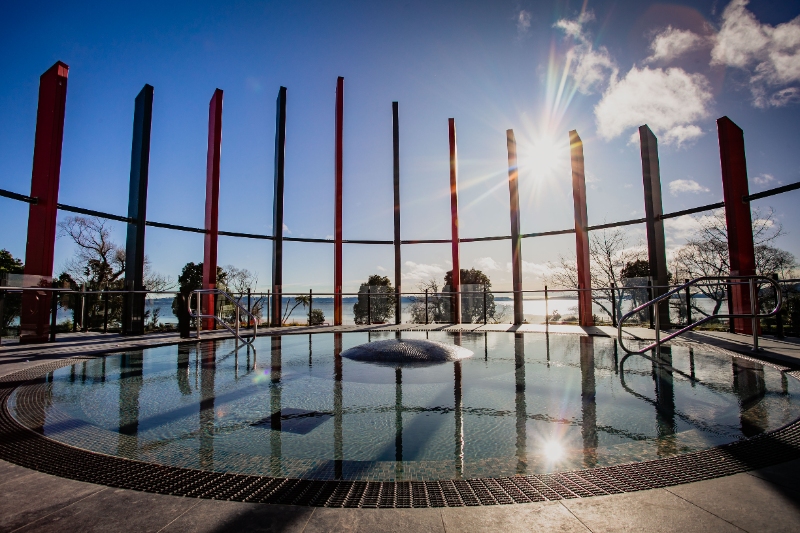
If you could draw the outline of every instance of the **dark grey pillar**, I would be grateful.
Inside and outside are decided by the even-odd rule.
[[[129,195],[128,217],[132,220],[127,226],[125,288],[130,291],[144,291],[145,226],[151,133],[152,111],[154,88],[147,83],[135,99]],[[131,294],[126,298],[123,313],[122,333],[128,335],[139,335],[144,333],[145,294]]]
[[[398,102],[392,102],[393,120],[393,172],[394,194],[394,231],[395,273],[395,289],[396,293],[395,316],[395,323],[400,325],[402,308],[401,303],[401,253],[400,220],[400,181],[399,158],[399,131],[398,108]]]
[[[666,259],[664,228],[661,218],[663,214],[662,206],[660,174],[657,143],[657,139],[647,125],[639,127],[643,178],[648,257],[651,275],[655,287],[653,293],[654,298],[667,292],[668,277]],[[659,306],[659,315],[660,325],[663,329],[669,326],[669,308],[666,303]]]
[[[284,213],[284,181],[286,126],[286,88],[281,86],[277,100],[275,147],[274,193],[273,204],[273,235],[274,233],[272,256],[272,290],[273,296],[272,303],[271,326],[281,326],[282,286],[282,256]]]

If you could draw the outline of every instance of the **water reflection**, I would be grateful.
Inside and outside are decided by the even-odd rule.
[[[598,446],[596,400],[595,364],[594,357],[594,342],[593,337],[583,336],[579,340],[581,378],[581,430],[583,445],[584,466],[588,468],[596,466],[597,462],[596,451]]]
[[[54,394],[56,407],[104,428],[104,422],[92,420],[92,405],[100,414],[103,406],[120,402],[110,410],[111,447],[97,450],[142,460],[177,461],[191,455],[190,466],[218,470],[244,468],[276,477],[314,475],[347,480],[372,471],[370,479],[417,479],[432,476],[467,478],[486,474],[523,475],[554,469],[586,468],[667,456],[763,433],[799,417],[798,385],[785,374],[743,358],[726,359],[679,347],[663,348],[660,355],[619,358],[615,340],[591,337],[521,334],[452,334],[421,332],[406,338],[432,338],[478,351],[483,343],[484,361],[478,357],[432,367],[378,367],[341,359],[343,349],[360,343],[368,335],[288,336],[262,339],[270,344],[269,366],[249,379],[239,379],[240,354],[223,349],[227,344],[179,345],[167,356],[134,351],[58,370],[39,386]],[[48,436],[66,438],[75,425],[47,423],[47,405],[41,414],[26,414],[30,425],[42,424]],[[400,334],[374,332],[373,341]],[[247,350],[246,369],[251,373],[251,352]],[[76,444],[86,448],[86,438]]]
[[[143,350],[123,353],[121,357],[120,364],[119,397],[119,433],[117,454],[121,455],[136,458],[138,447],[139,413],[139,398],[143,383]]]
[[[515,384],[515,402],[516,424],[516,445],[517,467],[516,472],[519,474],[525,474],[527,470],[527,408],[526,403],[524,335],[520,333],[514,333]]]
[[[744,436],[753,436],[765,432],[768,421],[768,416],[761,401],[766,396],[766,388],[763,365],[746,359],[733,358],[732,364],[733,380],[733,388],[739,400],[739,413],[741,431]]]
[[[199,433],[199,460],[201,468],[212,469],[214,464],[215,405],[216,354],[217,348],[217,343],[208,343],[203,345],[199,352],[201,361],[200,390]]]

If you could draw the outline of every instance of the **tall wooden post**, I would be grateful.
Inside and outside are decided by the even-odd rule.
[[[395,323],[400,325],[402,316],[402,306],[401,299],[402,295],[401,284],[401,245],[400,222],[400,174],[399,151],[399,119],[398,102],[392,102],[393,122],[393,174],[394,196],[394,250],[395,290],[396,294],[395,305]]]
[[[343,281],[342,260],[342,243],[343,191],[343,87],[344,77],[337,77],[335,112],[335,207],[334,214],[335,218],[334,243],[334,325],[342,325],[342,286]]]
[[[522,284],[522,270],[519,203],[517,150],[514,132],[510,128],[507,133],[508,168],[510,200],[511,243],[512,253],[512,281],[514,308],[514,324],[522,324],[524,320]]]
[[[452,323],[461,324],[460,265],[460,249],[458,215],[457,163],[457,149],[456,130],[454,118],[449,118],[449,145],[450,167],[450,188],[451,210],[451,235],[452,259],[453,267],[451,281],[451,289],[453,296],[451,309],[452,313]]]
[[[654,287],[653,292],[653,299],[667,292],[668,278],[666,261],[665,238],[662,218],[663,212],[662,207],[660,173],[657,143],[657,138],[646,124],[639,128],[644,192],[645,211],[649,266]],[[657,305],[659,314],[659,320],[661,327],[667,327],[670,323],[668,304]]]
[[[29,210],[24,275],[44,278],[36,285],[51,286],[53,269],[58,197],[67,86],[68,66],[59,61],[47,70],[40,79],[31,186],[31,197],[37,198],[37,203],[30,205]],[[30,291],[23,293],[20,323],[20,343],[44,343],[49,339],[49,325],[50,299],[41,295],[37,296]]]
[[[220,177],[221,142],[223,93],[222,89],[216,89],[209,104],[208,148],[207,153],[207,176],[206,187],[204,252],[203,273],[203,289],[216,289],[217,280],[218,213]],[[203,298],[203,314],[215,315],[215,299],[213,294],[205,294]],[[204,329],[214,329],[216,325],[214,319],[203,319],[203,325]]]
[[[152,117],[154,89],[151,85],[146,84],[135,99],[135,108],[133,129],[129,194],[128,218],[133,220],[127,226],[125,284],[125,289],[129,291],[144,291],[145,229]],[[125,300],[126,306],[123,312],[122,332],[126,335],[139,335],[144,333],[145,294],[133,293]]]
[[[570,143],[573,197],[576,240],[576,253],[577,261],[579,325],[585,327],[594,326],[592,308],[591,275],[589,244],[587,204],[584,165],[583,143],[576,130],[569,131]]]
[[[285,144],[286,140],[286,105],[287,91],[286,87],[280,86],[279,93],[276,103],[276,132],[275,136],[273,214],[273,226],[272,277],[271,326],[276,327],[281,326],[282,284],[284,205]]]
[[[744,143],[743,130],[725,116],[717,120],[722,178],[731,275],[755,275],[755,260],[750,203],[742,199],[749,194]],[[734,314],[747,314],[751,312],[751,305],[749,287],[745,285],[733,285],[731,293]],[[734,319],[734,330],[739,333],[752,334],[752,321],[748,319]]]

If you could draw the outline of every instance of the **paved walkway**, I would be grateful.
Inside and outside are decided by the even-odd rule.
[[[548,502],[489,507],[407,509],[332,509],[254,504],[176,497],[112,488],[55,477],[0,461],[0,531],[198,531],[445,531],[569,531],[800,531],[800,460],[713,480],[624,494]],[[6,345],[0,346],[0,375],[60,358],[176,343],[177,334],[157,334],[133,338],[110,334],[78,333],[62,335],[56,343],[34,346]],[[761,339],[762,351],[753,355],[749,337],[717,332],[698,332],[688,336],[689,342],[707,343],[800,368],[800,344],[797,339]],[[299,327],[279,329],[281,335],[320,332],[409,329],[544,332],[543,325],[385,326]],[[549,333],[582,333],[603,336],[616,336],[614,328],[600,327],[550,326]],[[646,339],[654,337],[651,329],[625,329],[629,336]],[[230,337],[225,332],[203,334],[203,338]],[[265,327],[264,333],[276,333]]]

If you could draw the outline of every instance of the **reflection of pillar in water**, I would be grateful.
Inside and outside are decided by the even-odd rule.
[[[527,467],[527,410],[525,392],[526,388],[525,379],[525,368],[524,335],[520,333],[515,333],[514,338],[515,370],[515,401],[516,423],[516,440],[517,474],[525,474]]]
[[[182,395],[190,395],[192,392],[189,382],[189,371],[190,345],[186,344],[180,344],[178,347],[177,368],[176,375],[178,387]]]
[[[546,343],[546,365],[548,369],[550,366],[550,356],[549,335],[549,331],[546,331],[545,339]]]
[[[139,398],[142,386],[143,366],[143,352],[141,350],[123,353],[120,362],[119,398],[119,425],[118,454],[125,457],[136,458],[138,444],[137,440],[139,417]]]
[[[583,443],[584,467],[589,468],[596,466],[597,460],[597,448],[598,444],[596,408],[596,390],[594,356],[593,336],[583,336],[579,338],[580,348],[581,388],[582,422],[581,430]]]
[[[201,358],[200,385],[199,437],[200,441],[199,455],[200,467],[206,469],[213,469],[214,457],[214,450],[213,446],[215,419],[215,383],[216,361],[216,345],[213,341],[197,348]]]
[[[615,374],[619,373],[618,351],[618,343],[616,339],[614,339],[613,342],[613,354],[614,364]]]
[[[400,481],[403,471],[402,460],[403,462],[403,446],[402,433],[403,429],[402,410],[402,369],[398,366],[395,370],[396,378],[396,390],[395,413],[395,441],[396,479]]]
[[[488,361],[488,333],[484,331],[484,349],[485,361]]]
[[[308,337],[309,344],[308,349],[309,347],[309,368],[313,367],[312,366],[312,334],[309,334],[309,339]]]
[[[282,390],[281,383],[281,368],[282,364],[281,355],[281,336],[273,336],[271,339],[271,358],[270,381],[270,410],[271,414],[270,425],[271,430],[270,435],[270,463],[273,476],[281,476],[281,454],[282,450],[281,435],[282,426],[281,421],[281,394]]]
[[[670,347],[662,347],[659,361],[657,354],[653,350],[653,375],[655,384],[656,406],[656,417],[658,440],[657,445],[659,456],[674,455],[677,451],[674,438],[675,430],[675,412],[674,383],[672,369],[672,355]]]
[[[766,393],[763,365],[747,360],[734,357],[732,361],[733,379],[733,389],[739,399],[740,413],[740,421],[742,434],[746,437],[757,435],[765,431],[768,424],[767,414],[761,402]]]
[[[691,385],[693,388],[696,387],[695,369],[695,365],[694,354],[693,348],[689,347],[689,355],[690,369]]]
[[[334,463],[335,479],[342,479],[343,459],[343,425],[342,384],[342,333],[334,333],[334,396],[333,400],[334,406]]]
[[[455,426],[454,438],[455,440],[455,462],[456,476],[459,480],[463,473],[464,444],[463,423],[462,377],[462,368],[461,361],[454,361],[454,404]]]

